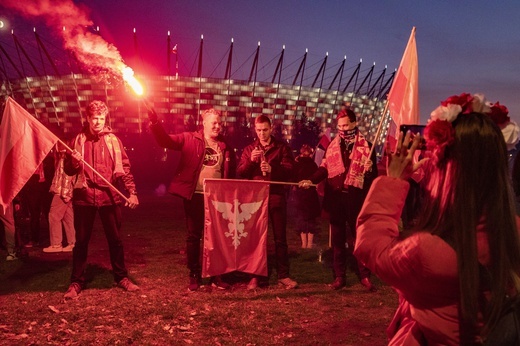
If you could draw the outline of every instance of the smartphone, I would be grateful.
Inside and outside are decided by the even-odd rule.
[[[421,138],[419,145],[417,149],[422,150],[426,149],[426,142],[424,138],[424,130],[426,126],[427,125],[407,124],[402,124],[404,125],[400,125],[400,132],[403,132],[404,136],[403,137],[403,141],[406,134],[408,130],[409,131],[411,132],[411,139],[413,140],[414,136],[418,134],[422,137]],[[412,143],[412,141],[410,141],[408,148],[410,148]]]

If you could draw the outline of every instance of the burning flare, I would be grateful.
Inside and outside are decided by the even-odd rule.
[[[143,95],[144,90],[142,86],[139,81],[135,78],[134,73],[134,72],[131,67],[125,66],[122,69],[122,76],[123,80],[127,82],[134,91],[139,96]]]

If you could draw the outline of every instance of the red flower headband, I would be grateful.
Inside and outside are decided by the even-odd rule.
[[[489,115],[498,126],[502,128],[502,126],[503,126],[510,122],[510,118],[508,115],[508,110],[506,106],[502,105],[500,105],[498,101],[496,103],[491,106],[491,110],[489,114]]]
[[[427,149],[431,150],[438,162],[444,158],[445,149],[453,143],[455,139],[455,131],[451,123],[461,114],[468,114],[472,112],[480,112],[489,115],[496,124],[501,128],[509,150],[515,146],[519,139],[518,135],[520,131],[519,127],[509,119],[507,107],[499,104],[499,102],[490,105],[486,103],[484,95],[478,94],[472,95],[467,93],[463,93],[459,95],[454,95],[441,102],[441,106],[432,111],[430,119],[424,133]]]

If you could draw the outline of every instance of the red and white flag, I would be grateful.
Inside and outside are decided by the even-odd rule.
[[[0,205],[5,209],[12,201],[36,170],[58,140],[56,136],[17,103],[12,98],[8,97],[0,126]]]
[[[409,40],[404,52],[403,56],[387,98],[388,102],[388,108],[391,116],[394,123],[388,131],[389,135],[392,136],[399,131],[399,126],[403,124],[419,124],[419,107],[418,84],[418,63],[417,50],[415,36],[416,28],[413,27]],[[396,130],[391,132],[392,127]]]
[[[269,183],[261,181],[213,179],[205,179],[204,186],[205,220],[203,261],[202,268],[202,276],[206,277],[219,275],[234,271],[238,271],[267,277],[267,252],[266,247],[268,223],[268,207]]]

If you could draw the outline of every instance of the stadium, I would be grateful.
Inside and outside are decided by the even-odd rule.
[[[84,109],[91,100],[98,99],[106,102],[110,110],[110,124],[114,131],[134,143],[147,131],[147,111],[152,108],[162,117],[165,127],[171,132],[194,129],[198,126],[200,110],[214,108],[222,112],[225,132],[239,149],[249,143],[251,118],[261,114],[270,116],[275,127],[275,133],[289,142],[293,148],[304,143],[315,145],[320,134],[329,127],[338,111],[343,107],[349,107],[356,112],[360,129],[373,141],[395,73],[388,73],[387,68],[377,71],[375,63],[366,68],[361,61],[348,67],[346,58],[338,62],[330,62],[327,55],[322,59],[317,59],[306,52],[294,61],[287,61],[284,46],[278,55],[265,57],[259,41],[255,50],[251,51],[249,57],[236,69],[233,39],[225,52],[207,51],[202,35],[196,52],[187,52],[186,56],[172,44],[169,33],[165,40],[167,55],[165,61],[157,63],[163,73],[141,73],[138,65],[134,66],[135,76],[144,85],[145,95],[140,97],[119,77],[107,70],[90,68],[78,60],[73,50],[61,48],[61,44],[42,36],[34,30],[34,36],[3,32],[0,38],[0,74],[2,81],[0,93],[13,98],[59,137],[67,137],[79,131],[84,119]],[[179,72],[179,64],[193,67],[184,74]],[[98,28],[89,28],[89,35],[100,36]],[[217,64],[207,55],[222,57]],[[137,37],[134,31],[134,45],[138,48]]]

